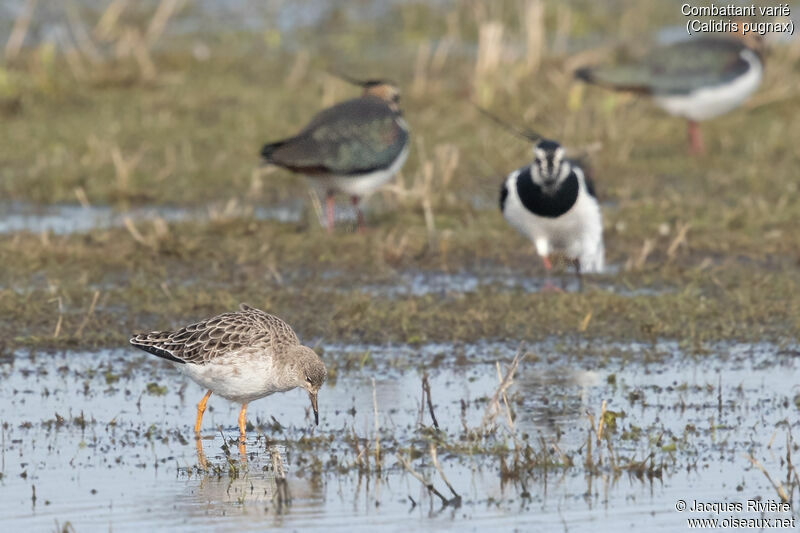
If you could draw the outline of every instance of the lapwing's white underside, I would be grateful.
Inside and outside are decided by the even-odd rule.
[[[310,182],[316,187],[323,191],[337,190],[349,195],[361,197],[370,195],[386,183],[400,170],[408,156],[409,150],[409,144],[406,144],[401,152],[388,168],[374,171],[367,174],[352,176],[328,175],[316,175],[309,178]]]
[[[748,49],[743,49],[740,54],[743,60],[747,62],[749,66],[745,73],[728,83],[697,89],[687,94],[664,95],[654,94],[654,102],[668,113],[695,121],[703,121],[727,113],[738,106],[757,89],[761,81],[763,73],[762,64],[756,53]]]
[[[562,253],[571,259],[577,259],[580,263],[580,270],[587,273],[600,272],[604,269],[604,248],[602,234],[602,218],[599,205],[596,199],[589,193],[582,170],[576,166],[572,168],[579,180],[579,191],[574,203],[566,212],[556,217],[540,216],[528,210],[519,197],[517,183],[522,169],[512,172],[506,180],[507,195],[503,208],[503,214],[510,224],[533,242],[538,255],[546,257],[555,252]]]

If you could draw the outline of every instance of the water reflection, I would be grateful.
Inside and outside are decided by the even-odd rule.
[[[32,525],[45,530],[56,521],[70,521],[78,530],[144,528],[237,530],[259,530],[270,525],[302,529],[311,526],[368,530],[382,524],[454,530],[467,526],[490,530],[547,528],[562,520],[570,528],[602,523],[601,531],[611,531],[646,514],[666,530],[675,529],[674,514],[663,502],[691,493],[696,498],[736,497],[733,487],[742,486],[745,494],[771,496],[774,490],[759,470],[750,467],[741,454],[754,452],[770,472],[780,473],[787,413],[792,412],[797,358],[769,344],[711,347],[719,356],[695,361],[685,356],[652,363],[602,361],[605,367],[597,368],[599,357],[574,358],[546,344],[532,347],[539,357],[523,360],[508,395],[519,437],[526,432],[533,451],[559,458],[554,446],[571,456],[575,468],[535,468],[519,476],[503,476],[499,456],[439,448],[441,467],[463,501],[459,509],[446,507],[396,461],[396,451],[411,459],[412,467],[446,496],[450,492],[428,458],[428,443],[435,438],[469,450],[464,431],[478,426],[499,382],[494,360],[507,361],[516,349],[503,343],[467,346],[437,345],[418,347],[327,347],[324,357],[337,363],[337,379],[324,388],[319,429],[305,415],[305,395],[288,393],[252,403],[254,431],[240,448],[237,427],[225,426],[192,443],[182,436],[190,433],[195,414],[176,369],[125,350],[58,354],[17,353],[0,361],[0,425],[3,456],[0,485],[0,511],[10,531]],[[651,453],[672,458],[656,477],[609,469],[610,454],[603,446],[591,451],[604,456],[603,468],[587,471],[584,467],[589,426],[586,412],[597,414],[604,399],[610,410],[626,413],[618,422],[617,434],[654,427],[661,441],[614,438],[614,460],[645,461]],[[442,433],[434,433],[427,407],[423,409],[420,362],[426,361],[433,405]],[[239,406],[218,401],[207,412],[208,428],[234,420]],[[375,469],[375,424],[372,380],[374,376],[383,461],[381,471]],[[150,383],[164,383],[165,395],[148,393]],[[368,365],[347,368],[354,351]],[[776,431],[771,454],[762,453]],[[632,355],[641,354],[643,348],[630,345]],[[368,464],[358,460],[359,452],[371,458]],[[496,442],[501,446],[507,434],[503,429]],[[672,455],[661,450],[679,443]],[[720,395],[718,374],[726,375]]]
[[[83,206],[75,204],[35,205],[22,202],[0,203],[0,233],[11,233],[25,231],[35,233],[50,232],[56,234],[82,233],[97,229],[108,229],[125,225],[127,220],[136,224],[148,223],[158,219],[168,222],[203,221],[236,218],[254,218],[258,220],[271,220],[285,223],[296,222],[302,219],[304,206],[302,199],[294,199],[289,201],[269,206],[247,207],[235,203],[224,205],[199,208],[190,208],[174,206],[153,206],[137,208],[121,211],[108,206],[96,205]]]

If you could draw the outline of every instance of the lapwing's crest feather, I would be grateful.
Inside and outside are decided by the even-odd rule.
[[[478,111],[504,129],[513,134],[521,138],[534,142],[538,141],[543,138],[540,134],[526,127],[518,127],[500,118],[477,104],[473,104]]]

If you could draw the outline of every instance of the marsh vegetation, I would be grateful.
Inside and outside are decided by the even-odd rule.
[[[665,116],[644,99],[589,89],[571,79],[575,67],[656,41],[665,22],[680,23],[678,7],[662,2],[414,1],[358,2],[113,2],[59,4],[19,0],[0,10],[0,36],[7,44],[0,72],[0,344],[3,514],[16,524],[82,530],[152,525],[177,529],[259,529],[265,523],[293,527],[395,524],[411,515],[420,527],[457,527],[463,519],[478,527],[624,527],[645,514],[666,531],[681,526],[675,499],[784,499],[800,506],[800,482],[796,468],[799,399],[796,383],[800,321],[800,197],[797,179],[799,41],[773,43],[762,88],[741,109],[704,124],[709,154],[688,158],[683,121]],[[196,388],[167,365],[124,348],[131,332],[179,325],[235,308],[243,301],[278,314],[323,355],[331,377],[320,395],[322,425],[314,431],[296,396],[266,399],[251,406],[255,433],[241,456],[226,425],[208,431],[198,449],[189,431]],[[332,67],[359,77],[387,76],[403,87],[403,113],[412,130],[412,154],[394,182],[367,202],[368,234],[358,235],[346,208],[333,237],[319,227],[317,201],[302,178],[258,165],[258,149],[264,141],[290,135],[317,110],[358,92],[326,72]],[[502,176],[530,160],[530,146],[481,117],[473,103],[547,134],[589,157],[602,201],[609,273],[588,277],[582,293],[564,273],[565,294],[539,293],[545,276],[529,244],[508,227],[496,207]],[[217,425],[236,418],[221,401],[209,413]],[[612,520],[609,508],[630,514]]]

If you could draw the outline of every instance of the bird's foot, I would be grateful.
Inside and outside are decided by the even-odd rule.
[[[539,292],[548,293],[565,293],[564,289],[555,285],[551,280],[547,280]]]

